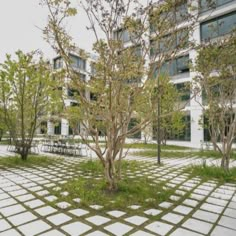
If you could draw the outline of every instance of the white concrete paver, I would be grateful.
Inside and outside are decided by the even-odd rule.
[[[151,236],[155,235],[188,236],[210,235],[217,236],[232,236],[236,235],[236,184],[230,184],[218,185],[217,181],[211,181],[203,182],[197,177],[190,179],[188,173],[182,173],[182,167],[196,163],[200,158],[171,158],[164,160],[164,166],[158,167],[152,164],[156,162],[152,158],[138,157],[132,157],[128,156],[128,160],[134,160],[143,161],[142,170],[128,171],[129,177],[134,179],[138,176],[148,176],[149,179],[158,183],[160,180],[167,181],[163,189],[171,188],[175,189],[174,194],[166,201],[160,203],[157,207],[145,207],[136,203],[127,205],[128,209],[123,211],[115,209],[105,212],[107,216],[99,214],[103,207],[99,202],[84,208],[81,204],[81,199],[79,195],[74,199],[78,207],[74,209],[70,206],[60,208],[57,206],[53,207],[49,206],[49,202],[59,201],[51,190],[61,192],[64,197],[69,195],[59,185],[65,183],[75,176],[78,176],[79,172],[75,173],[70,169],[76,163],[86,160],[86,158],[68,158],[63,163],[47,167],[32,167],[8,168],[0,169],[0,236],[17,236],[22,234],[26,236],[41,235],[45,236],[78,235],[102,236],[111,234],[118,235]],[[153,216],[160,215],[160,220],[154,220]],[[136,213],[141,210],[142,216]],[[2,152],[0,147],[0,157]],[[87,178],[92,178],[88,174]],[[147,202],[153,200],[149,198]],[[68,202],[62,202],[64,205]]]

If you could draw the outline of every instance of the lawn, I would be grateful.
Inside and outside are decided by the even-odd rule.
[[[129,144],[125,144],[125,148],[129,148],[144,149],[157,149],[157,144],[155,143],[146,143],[148,144],[142,143],[131,143]],[[191,149],[191,148],[179,146],[173,145],[161,145],[161,148],[164,150],[186,150]]]
[[[0,158],[0,168],[3,167],[31,167],[35,165],[40,166],[45,166],[52,165],[56,163],[60,162],[64,159],[58,158],[50,157],[35,155],[29,155],[27,160],[25,161],[21,159],[21,158],[17,156],[13,157],[4,157]]]
[[[228,171],[224,171],[222,168],[214,166],[198,165],[196,166],[192,166],[185,169],[186,174],[187,173],[190,173],[190,178],[193,177],[200,177],[201,179],[205,181],[212,180],[216,180],[221,183],[230,182],[235,183],[236,181],[236,167],[232,168]]]
[[[124,161],[122,166],[123,174],[122,178],[118,184],[118,190],[114,192],[108,191],[106,183],[103,177],[103,169],[101,166],[99,161],[87,161],[81,163],[74,167],[81,175],[77,178],[73,178],[66,183],[59,186],[61,187],[60,191],[52,190],[50,192],[60,200],[57,201],[64,201],[69,202],[72,206],[76,207],[77,203],[72,200],[76,198],[80,198],[81,202],[80,201],[81,206],[88,207],[91,205],[103,205],[101,212],[114,209],[128,211],[127,206],[134,205],[140,205],[146,208],[155,208],[162,202],[168,200],[175,190],[173,189],[166,189],[164,186],[166,182],[158,181],[149,178],[149,175],[138,176],[134,176],[134,172],[142,170],[143,163],[133,161]],[[68,196],[62,196],[60,192],[68,192]]]
[[[211,158],[221,158],[220,152],[219,154],[218,152],[211,150],[205,150],[190,152],[192,151],[183,151],[185,152],[177,151],[176,152],[172,151],[162,150],[161,152],[161,156],[165,158],[182,158],[192,157]],[[157,150],[150,149],[148,150],[136,151],[131,154],[133,155],[147,157],[157,157]],[[234,150],[231,155],[232,160],[233,159],[236,159],[236,151]]]

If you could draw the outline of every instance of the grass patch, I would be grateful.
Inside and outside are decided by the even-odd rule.
[[[221,158],[221,157],[220,153],[212,150],[205,150],[190,152],[180,152],[182,151],[175,152],[171,152],[163,150],[162,149],[161,156],[164,157],[182,158],[185,157],[193,157],[210,158]],[[133,155],[149,157],[157,157],[157,150],[144,150],[142,151],[132,152]],[[236,152],[233,152],[231,156],[232,159],[236,159]]]
[[[197,176],[203,179],[204,180],[210,180],[214,179],[220,182],[234,182],[235,184],[236,178],[236,167],[232,168],[227,172],[222,169],[222,168],[214,166],[210,166],[202,165],[200,166],[194,166],[188,167],[185,171],[190,173],[190,177],[195,177]]]
[[[198,152],[196,152],[197,156],[201,157],[216,158],[221,158],[221,154],[219,152],[212,150],[202,150]],[[236,159],[236,152],[234,149],[231,154],[231,158],[234,159]]]
[[[162,151],[161,153],[161,157],[167,158],[172,157],[178,158],[189,157],[195,156],[197,154],[194,152],[176,152]],[[132,155],[147,157],[149,157],[153,158],[157,157],[157,150],[144,150],[146,151],[141,151],[133,152]]]
[[[130,144],[125,144],[125,148],[129,148],[146,149],[157,149],[157,144],[155,143],[147,143],[149,144],[141,143],[132,143]],[[161,148],[164,150],[186,150],[191,148],[186,147],[171,145],[161,145]]]
[[[136,168],[141,169],[142,167],[140,163],[134,162],[124,162],[122,170],[123,176],[122,180],[118,181],[118,190],[115,192],[111,192],[107,190],[107,185],[105,181],[102,176],[98,177],[95,175],[101,171],[100,166],[96,166],[99,164],[96,160],[92,165],[91,161],[86,163],[81,163],[81,169],[89,167],[88,169],[83,171],[91,171],[92,175],[80,175],[83,176],[76,179],[70,179],[67,183],[60,186],[62,189],[59,191],[53,191],[52,189],[52,194],[58,197],[58,201],[66,201],[76,207],[77,206],[73,199],[76,198],[80,198],[81,200],[80,204],[84,207],[89,207],[89,205],[101,205],[104,207],[99,211],[103,212],[114,209],[128,211],[127,206],[136,204],[144,207],[151,208],[157,207],[159,203],[160,203],[168,199],[172,195],[175,190],[171,189],[166,190],[164,187],[164,182],[160,182],[156,183],[151,179],[146,176],[139,177],[135,176],[135,178],[130,176]],[[62,196],[60,193],[65,191],[70,193],[68,196]],[[140,210],[143,212],[143,209]],[[149,201],[145,200],[149,199]]]
[[[30,167],[34,165],[42,166],[46,166],[54,164],[60,162],[60,160],[59,158],[55,158],[43,156],[33,155],[29,155],[27,160],[25,161],[24,161],[19,157],[5,157],[0,159],[0,165],[4,167],[20,167],[18,166],[26,167]]]
[[[95,174],[95,175],[99,174],[103,174],[104,169],[101,162],[97,160],[88,160],[90,161],[86,161],[82,162],[76,166],[75,165],[75,169],[82,171],[85,175],[88,173]],[[137,163],[139,162],[133,161],[122,161],[121,166],[122,172],[126,172],[128,170],[133,171],[137,170],[140,166],[141,165]]]
[[[7,140],[5,139],[0,141],[0,145],[9,145],[10,144],[10,140]]]

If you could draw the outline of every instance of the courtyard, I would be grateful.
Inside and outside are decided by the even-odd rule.
[[[34,164],[30,166],[9,166],[1,165],[0,178],[0,235],[8,236],[23,235],[29,236],[38,235],[56,236],[65,235],[93,235],[97,236],[114,235],[132,235],[136,236],[161,235],[185,236],[210,235],[219,236],[223,235],[232,236],[236,235],[236,183],[231,182],[227,183],[213,179],[205,179],[200,176],[193,176],[186,168],[195,164],[202,165],[203,159],[195,156],[180,158],[163,158],[161,167],[156,165],[156,159],[143,156],[138,156],[131,152],[127,157],[125,162],[135,164],[127,165],[123,172],[124,179],[137,188],[140,180],[144,178],[152,187],[152,193],[157,194],[157,200],[146,196],[142,199],[126,195],[128,201],[123,201],[114,195],[108,197],[106,202],[97,197],[86,199],[86,192],[81,188],[77,189],[66,188],[75,180],[80,180],[96,182],[102,180],[102,174],[97,172],[95,168],[82,168],[86,163],[94,161],[93,155],[89,157],[58,157],[52,155],[47,159],[54,158],[53,162],[43,165]],[[8,158],[14,154],[7,151],[7,146],[0,145],[0,159]],[[208,165],[216,165],[219,159],[205,157],[204,162]],[[236,167],[236,160],[232,160],[231,167]]]

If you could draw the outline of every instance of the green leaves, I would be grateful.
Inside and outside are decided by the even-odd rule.
[[[54,105],[58,106],[60,100],[58,93],[56,82],[53,78],[48,63],[42,59],[41,55],[34,51],[30,53],[26,54],[21,51],[16,51],[16,59],[12,59],[8,54],[6,60],[0,67],[0,100],[3,106],[2,110],[4,118],[4,121],[15,143],[18,144],[17,140],[20,140],[21,146],[29,146],[34,136],[35,132],[41,121],[46,120],[49,113]]]

